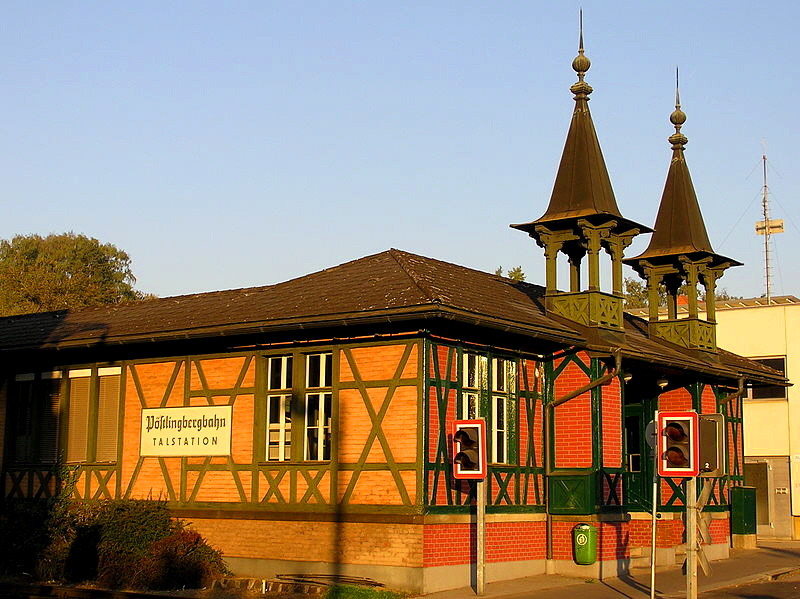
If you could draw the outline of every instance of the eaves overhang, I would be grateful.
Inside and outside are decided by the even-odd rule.
[[[26,343],[8,344],[0,347],[0,355],[19,351],[83,349],[95,347],[227,337],[237,337],[291,331],[302,331],[407,322],[435,319],[445,319],[512,334],[523,335],[558,345],[585,345],[586,341],[577,333],[561,328],[556,322],[550,328],[435,303],[400,308],[275,319],[261,321],[230,323],[169,330],[140,331],[135,333],[111,335],[100,334],[66,339],[55,338],[57,331],[48,339]]]

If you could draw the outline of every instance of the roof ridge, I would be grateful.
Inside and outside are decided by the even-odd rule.
[[[421,279],[408,262],[407,257],[408,253],[391,247],[388,252],[395,260],[402,270],[422,293],[432,301],[437,303],[441,303],[441,299],[433,290],[423,283]]]

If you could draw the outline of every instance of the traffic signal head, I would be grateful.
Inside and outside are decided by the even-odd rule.
[[[701,477],[718,477],[725,475],[726,438],[724,417],[721,413],[699,414],[699,465]]]
[[[686,477],[692,477],[697,476],[699,469],[698,434],[698,415],[692,411],[683,411],[681,412],[659,412],[657,419],[658,445],[659,450],[658,471],[659,476]]]
[[[486,461],[485,422],[481,420],[463,420],[454,422],[453,443],[453,476],[458,479],[483,479],[486,475]]]

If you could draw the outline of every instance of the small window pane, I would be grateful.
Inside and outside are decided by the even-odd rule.
[[[507,362],[502,359],[495,359],[493,372],[494,386],[493,391],[506,391],[506,368]]]
[[[268,387],[270,390],[281,389],[290,389],[292,386],[292,356],[279,356],[269,358],[269,368]]]
[[[321,378],[320,374],[321,356],[320,354],[312,354],[307,357],[307,386],[311,388],[316,388],[321,387]]]
[[[465,377],[464,386],[473,389],[478,388],[478,360],[476,355],[472,354],[465,354]]]
[[[330,387],[332,384],[332,357],[330,353],[322,353],[320,354],[311,354],[307,356],[307,387],[312,388]]]
[[[305,458],[309,460],[329,460],[331,443],[331,393],[313,393],[306,396],[306,445]]]
[[[267,419],[268,423],[267,430],[267,461],[285,461],[290,459],[291,455],[291,396],[286,395],[268,397],[267,408]]]

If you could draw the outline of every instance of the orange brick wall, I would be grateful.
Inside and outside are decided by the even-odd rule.
[[[597,559],[603,561],[621,559],[629,557],[629,522],[594,522],[589,524],[594,526],[597,531]],[[553,534],[553,560],[573,560],[573,551],[572,532],[577,523],[573,522],[554,521],[552,526]]]
[[[205,536],[213,546],[221,549],[226,557],[286,560],[296,561],[417,567],[422,565],[423,531],[419,524],[294,521],[280,521],[192,518],[192,526]]]
[[[225,464],[250,464],[253,460],[253,431],[255,380],[255,361],[244,355],[224,358],[179,360],[128,365],[123,385],[125,394],[121,468],[122,490],[133,498],[164,497],[174,501],[179,500],[183,457],[139,458],[139,444],[142,408],[177,407],[188,405],[234,405],[230,458],[213,458],[210,463]],[[228,471],[207,472],[200,481],[197,472],[189,471],[187,475],[187,495],[198,501],[233,502],[250,501],[250,473],[232,473]],[[233,476],[237,476],[245,495],[240,492]],[[185,388],[187,367],[189,387]],[[233,391],[238,386],[239,395]]]
[[[668,391],[659,395],[658,404],[658,409],[661,411],[684,410],[689,410],[693,409],[693,402],[691,393],[686,388],[680,388]]]
[[[486,523],[486,562],[509,562],[542,559],[546,558],[546,525],[544,521],[498,521]],[[475,561],[474,551],[476,547],[475,526],[469,523],[427,524],[424,529],[424,566],[429,567],[467,564]]]
[[[559,468],[583,468],[592,466],[592,425],[591,392],[587,392],[558,406],[554,410],[555,466]],[[590,382],[588,377],[575,363],[569,363],[555,381],[555,400],[569,392]]]
[[[681,518],[658,520],[656,527],[656,545],[660,548],[669,548],[682,544],[684,540],[685,527]],[[649,547],[651,543],[651,519],[637,519],[630,521],[629,536],[631,547]],[[712,519],[709,526],[713,544],[729,543],[730,534],[730,522],[728,517],[717,519]]]

